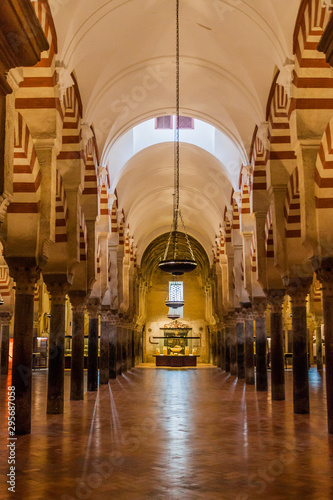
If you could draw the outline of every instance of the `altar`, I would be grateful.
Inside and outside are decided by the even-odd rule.
[[[190,367],[197,366],[197,359],[200,355],[199,351],[201,344],[201,339],[200,335],[196,336],[191,335],[192,328],[186,324],[176,320],[165,325],[160,330],[165,335],[153,336],[151,338],[151,343],[156,345],[156,349],[153,355],[155,358],[157,367]]]
[[[154,355],[156,362],[156,367],[193,367],[197,366],[197,358],[200,356],[198,355]]]

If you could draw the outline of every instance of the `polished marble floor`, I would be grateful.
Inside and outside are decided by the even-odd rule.
[[[311,415],[294,415],[292,407],[292,375],[290,369],[286,374],[287,398],[285,402],[272,402],[269,393],[256,393],[255,389],[213,367],[200,367],[196,369],[159,369],[142,365],[101,387],[98,393],[86,393],[83,402],[69,402],[69,385],[70,373],[66,372],[64,416],[45,415],[47,371],[33,373],[33,410],[32,435],[18,437],[16,449],[16,494],[8,492],[5,478],[8,471],[6,441],[7,437],[5,396],[8,379],[2,375],[0,382],[1,399],[0,414],[0,495],[0,499],[39,500],[57,499],[64,500],[106,499],[119,500],[207,500],[224,499],[228,500],[307,499],[325,500],[333,499],[333,438],[327,435],[324,380],[314,367],[310,369],[311,396]]]

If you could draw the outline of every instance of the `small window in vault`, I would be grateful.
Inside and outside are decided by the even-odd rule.
[[[177,128],[182,129],[194,129],[194,119],[190,117],[182,116],[180,116],[179,119],[179,126],[177,126]]]
[[[166,115],[168,116],[161,116],[156,118],[155,121],[155,129],[172,129],[173,127],[172,120],[172,116]]]

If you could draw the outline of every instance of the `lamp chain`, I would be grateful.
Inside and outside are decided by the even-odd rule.
[[[180,112],[179,110],[180,106],[180,84],[179,86],[180,78],[180,70],[179,29],[179,0],[176,0],[176,116],[175,139],[174,172],[174,188],[175,192],[174,197],[174,232],[176,232],[178,227],[179,203],[179,174],[180,152],[179,138]]]

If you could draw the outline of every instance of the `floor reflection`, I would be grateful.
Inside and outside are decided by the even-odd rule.
[[[333,439],[327,435],[324,372],[320,375],[315,368],[310,370],[311,415],[294,415],[292,399],[292,372],[286,373],[286,401],[273,402],[267,393],[257,393],[255,388],[213,367],[198,368],[194,370],[157,370],[153,368],[142,367],[131,370],[94,392],[85,393],[84,401],[69,401],[70,373],[65,373],[65,415],[46,415],[47,372],[33,373],[33,430],[31,436],[22,436],[18,441],[18,458],[17,497],[29,500],[79,498],[83,495],[92,500],[111,498],[118,500],[188,500],[291,499],[317,500],[332,498],[332,475]],[[1,443],[6,440],[6,398],[7,378],[0,377],[0,405]],[[7,452],[3,445],[0,450],[0,474],[7,474]],[[87,489],[76,491],[80,480]],[[1,490],[0,498],[12,498]],[[104,463],[103,473],[95,472]],[[112,472],[106,472],[112,460]],[[98,482],[90,480],[97,474]]]

